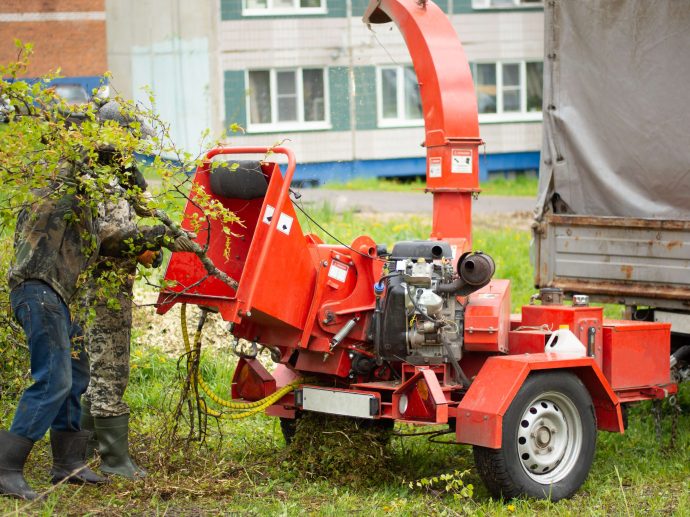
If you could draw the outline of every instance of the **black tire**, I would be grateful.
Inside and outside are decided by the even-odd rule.
[[[534,374],[528,377],[511,404],[503,419],[502,448],[496,449],[474,446],[474,455],[476,466],[484,483],[494,497],[509,499],[522,496],[555,501],[572,496],[581,486],[589,473],[594,456],[597,432],[594,407],[588,391],[579,378],[568,372],[546,372]]]
[[[286,446],[290,446],[294,438],[296,431],[298,421],[298,417],[293,419],[280,417],[280,423],[281,431],[286,442]]]

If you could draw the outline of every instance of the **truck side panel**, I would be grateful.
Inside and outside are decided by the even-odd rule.
[[[536,283],[540,286],[560,287],[566,291],[593,295],[600,299],[628,305],[647,305],[680,309],[687,308],[690,293],[690,221],[662,221],[658,220],[564,215],[548,215],[535,230],[538,269]]]

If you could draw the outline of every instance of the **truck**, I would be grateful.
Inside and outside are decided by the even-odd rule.
[[[197,351],[207,311],[215,311],[229,324],[228,343],[243,341],[268,350],[276,366],[269,371],[254,354],[241,354],[231,382],[231,401],[213,394],[201,376],[193,375],[216,415],[228,410],[234,419],[260,412],[279,418],[287,441],[296,420],[306,413],[320,413],[367,422],[370,427],[390,428],[395,422],[445,428],[457,443],[472,445],[477,469],[490,492],[497,497],[531,497],[554,500],[571,497],[585,481],[593,461],[598,430],[624,433],[623,403],[663,399],[678,392],[671,375],[670,324],[666,322],[610,320],[583,295],[566,301],[557,288],[542,289],[539,302],[523,306],[518,315],[511,315],[510,280],[494,278],[495,265],[489,253],[472,249],[472,199],[479,189],[479,129],[476,97],[470,68],[458,36],[444,12],[431,0],[371,0],[364,17],[365,24],[395,23],[405,39],[420,86],[423,109],[427,191],[433,196],[432,232],[428,239],[396,242],[391,250],[364,234],[349,243],[329,244],[302,229],[290,185],[298,162],[289,147],[221,147],[210,150],[194,175],[191,198],[185,209],[181,229],[197,232],[196,241],[205,254],[173,252],[158,301],[159,314],[181,305],[183,336],[189,347],[184,308],[190,303],[203,308],[193,343]],[[242,223],[227,223],[200,210],[212,200],[238,215]],[[282,169],[275,158],[280,154],[287,162]]]
[[[647,0],[577,1],[554,0],[545,2],[544,117],[538,200],[533,228],[533,248],[536,287],[561,289],[568,294],[586,294],[596,301],[624,305],[626,320],[672,322],[672,348],[675,352],[690,342],[690,142],[690,120],[686,86],[690,78],[690,70],[678,65],[690,51],[690,40],[685,32],[690,24],[690,6],[685,2],[651,2]],[[688,368],[677,369],[676,374],[686,380],[690,374]]]

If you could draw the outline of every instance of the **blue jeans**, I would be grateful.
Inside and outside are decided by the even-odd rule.
[[[89,383],[89,369],[88,358],[81,339],[82,332],[80,326],[72,322],[69,309],[57,293],[48,285],[40,281],[28,280],[11,290],[10,299],[13,313],[24,329],[30,353],[31,373],[34,383],[25,390],[19,402],[11,427],[9,431],[34,441],[41,439],[50,428],[60,431],[79,431],[81,412],[80,400]]]

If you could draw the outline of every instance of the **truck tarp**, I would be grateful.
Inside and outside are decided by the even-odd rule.
[[[690,220],[690,31],[690,2],[665,0],[550,0],[545,3],[544,113],[542,157],[540,172],[540,193],[535,215],[539,221],[550,206],[556,212],[583,215],[685,220]]]

